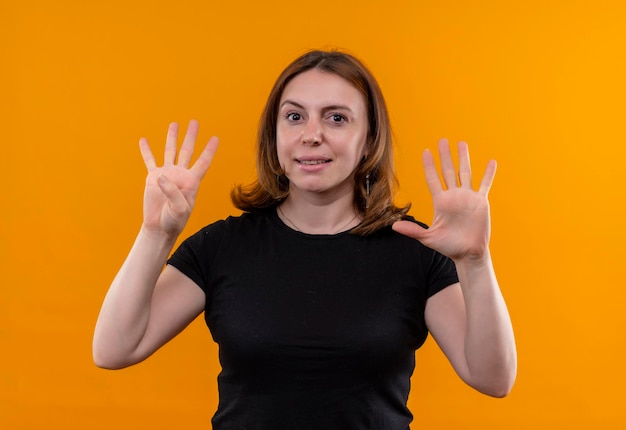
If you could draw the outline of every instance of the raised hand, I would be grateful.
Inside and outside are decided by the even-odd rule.
[[[414,223],[407,221],[397,221],[393,226],[394,230],[420,241],[425,245],[457,261],[473,258],[481,258],[487,254],[490,235],[490,218],[489,203],[487,197],[495,175],[496,163],[492,159],[488,164],[478,191],[472,190],[471,171],[468,148],[466,142],[460,142],[458,146],[459,158],[459,168],[457,173],[453,163],[448,142],[443,138],[439,143],[439,151],[441,163],[441,171],[445,188],[440,179],[431,152],[427,149],[422,156],[428,186],[433,199],[434,217],[429,229],[425,229]]]
[[[198,121],[192,120],[189,124],[184,140],[177,157],[178,123],[171,123],[169,127],[165,146],[163,166],[158,167],[146,138],[140,139],[140,148],[143,159],[148,171],[144,195],[143,216],[143,228],[152,231],[160,232],[173,236],[180,234],[184,227],[194,206],[196,197],[200,183],[210,165],[218,144],[218,140],[215,136],[210,139],[194,164],[189,167],[194,150],[194,146],[198,131]]]

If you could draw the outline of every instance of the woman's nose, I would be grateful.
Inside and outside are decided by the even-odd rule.
[[[315,119],[310,119],[303,130],[302,135],[302,143],[312,145],[317,145],[321,143],[322,135],[321,131],[321,127],[319,121]]]

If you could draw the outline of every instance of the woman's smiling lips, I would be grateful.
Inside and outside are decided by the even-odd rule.
[[[307,156],[309,157],[304,157],[296,158],[295,160],[300,169],[309,172],[313,172],[318,171],[324,168],[328,164],[333,160],[325,157],[313,157]]]

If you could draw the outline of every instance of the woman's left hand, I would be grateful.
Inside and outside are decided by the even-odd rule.
[[[399,221],[393,224],[393,230],[418,240],[425,245],[458,262],[470,259],[479,259],[487,256],[490,236],[490,215],[488,195],[496,170],[496,162],[492,159],[488,164],[478,191],[473,190],[468,147],[465,142],[458,143],[459,162],[458,175],[455,168],[447,140],[443,139],[439,141],[439,150],[443,185],[436,168],[432,154],[428,149],[423,153],[423,160],[427,183],[433,199],[434,218],[428,230],[410,221]]]

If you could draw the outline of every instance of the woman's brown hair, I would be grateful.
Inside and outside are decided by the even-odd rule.
[[[354,193],[355,208],[362,217],[362,222],[350,232],[354,234],[367,235],[400,219],[407,213],[410,205],[401,208],[394,206],[393,197],[394,188],[398,183],[394,174],[392,134],[386,105],[381,91],[374,77],[362,63],[350,54],[334,51],[312,51],[303,55],[290,64],[280,75],[272,88],[261,117],[257,139],[257,168],[258,180],[247,186],[237,185],[231,192],[231,198],[235,206],[244,211],[253,211],[278,205],[289,193],[289,181],[279,163],[276,146],[276,134],[279,105],[285,87],[296,76],[311,69],[315,69],[337,75],[348,81],[363,94],[367,105],[368,117],[368,129],[366,147],[367,155],[357,167],[354,173],[355,188]]]

